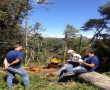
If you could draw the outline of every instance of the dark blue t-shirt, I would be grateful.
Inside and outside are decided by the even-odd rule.
[[[15,68],[20,68],[21,67],[21,59],[23,54],[22,52],[17,50],[14,50],[9,52],[6,54],[6,56],[8,63],[11,63],[17,59],[19,59],[20,61],[19,63],[9,66]]]
[[[93,56],[89,57],[86,56],[85,59],[83,58],[85,63],[91,64],[95,64],[96,65],[92,68],[87,66],[83,64],[83,68],[84,66],[88,71],[89,72],[93,71],[97,68],[99,64],[99,60],[97,56]]]

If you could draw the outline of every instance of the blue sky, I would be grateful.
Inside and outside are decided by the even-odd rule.
[[[72,25],[77,29],[79,30],[84,23],[88,20],[94,18],[101,18],[101,17],[97,10],[99,6],[103,5],[105,3],[110,0],[50,0],[48,1],[54,2],[56,3],[52,5],[48,5],[46,6],[49,10],[50,11],[46,11],[43,7],[42,9],[41,6],[36,4],[36,0],[34,0],[34,3],[32,4],[33,8],[29,13],[30,15],[28,17],[29,21],[28,19],[28,25],[32,25],[36,23],[34,22],[38,22],[41,23],[44,28],[46,28],[46,31],[41,33],[45,36],[58,37],[62,37],[63,35],[64,30],[66,25],[68,24]],[[90,37],[93,35],[93,32],[84,32],[80,31],[81,34],[85,36]]]

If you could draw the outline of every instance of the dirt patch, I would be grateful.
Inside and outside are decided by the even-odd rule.
[[[2,65],[0,68],[0,71],[4,71],[4,67]]]

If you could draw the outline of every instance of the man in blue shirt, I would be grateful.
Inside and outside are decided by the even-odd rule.
[[[69,72],[67,68],[66,72],[67,71],[63,76],[67,76],[77,74],[75,73],[80,73],[91,72],[95,70],[98,66],[99,65],[99,61],[98,57],[94,55],[94,53],[92,49],[86,49],[85,52],[86,57],[82,58],[83,59],[85,60],[83,62],[81,61],[72,60],[73,62],[80,63],[80,66],[78,66],[74,68],[70,71]]]
[[[4,60],[5,70],[6,68],[8,72],[7,83],[7,87],[9,88],[13,88],[12,81],[15,76],[15,74],[19,74],[22,78],[24,85],[28,87],[30,86],[28,78],[28,74],[26,72],[22,67],[21,69],[21,60],[23,53],[21,52],[22,48],[23,47],[19,44],[15,44],[14,47],[15,49],[14,50],[7,53],[6,56]]]

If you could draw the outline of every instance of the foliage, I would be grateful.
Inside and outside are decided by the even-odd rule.
[[[110,57],[110,43],[109,45],[110,41],[109,39],[105,39],[103,40],[98,40],[98,41],[94,43],[92,47],[95,49],[95,53],[99,58],[100,62],[99,66],[98,71],[102,72],[106,71],[104,72],[109,71],[110,71],[110,67],[109,69],[110,63],[109,59]],[[105,68],[105,66],[106,66],[106,67]]]
[[[0,54],[0,58],[3,58],[6,53],[7,52],[8,52],[14,43],[21,43],[23,42],[22,38],[23,40],[24,29],[20,26],[22,25],[20,25],[22,21],[26,14],[27,8],[30,9],[31,9],[30,5],[26,5],[28,4],[24,1],[26,0],[0,0],[0,47],[1,45],[0,50],[2,50],[2,52]]]
[[[98,31],[103,28],[103,29],[107,27],[106,24],[108,22],[104,21],[104,19],[91,19],[87,21],[84,25],[84,27],[83,25],[81,30],[86,31],[93,30],[93,32],[95,28],[95,32]]]
[[[73,49],[74,50],[78,53],[80,53],[80,50],[81,52],[84,48],[84,47],[87,43],[87,42],[86,38],[81,35],[82,36],[78,36],[70,39],[68,43],[68,45],[69,49]]]
[[[102,16],[104,16],[105,19],[109,20],[110,18],[110,2],[107,2],[107,3],[99,7],[98,11],[99,11]]]
[[[110,65],[110,60],[109,62],[110,54],[110,43],[109,45],[110,41],[110,29],[109,31],[110,26],[109,19],[110,21],[109,15],[110,17],[110,2],[107,2],[107,3],[99,7],[98,12],[99,10],[99,12],[103,17],[103,19],[106,23],[105,24],[107,27],[105,31],[106,32],[104,32],[100,34],[99,35],[97,39],[96,37],[96,40],[93,45],[94,50],[95,48],[96,54],[99,58],[100,60],[100,64],[98,70],[98,71],[102,72],[106,72],[110,71],[109,67]]]
[[[106,72],[102,73],[102,74],[110,77],[110,72]]]
[[[79,83],[78,81],[75,85],[75,81],[69,81],[66,83],[62,82],[64,83],[53,83],[50,81],[52,78],[42,76],[35,74],[29,74],[29,78],[31,86],[30,88],[26,88],[22,85],[22,81],[20,76],[16,75],[16,79],[15,77],[13,84],[14,84],[14,89],[12,90],[86,90],[84,89],[89,90],[99,90],[99,89],[88,84],[84,83]],[[0,90],[7,90],[6,85],[6,74],[1,74],[0,77]]]
[[[53,58],[57,58],[61,60],[62,59],[62,55],[63,43],[62,44],[63,40],[59,39],[51,38],[46,38],[38,39],[38,43],[37,40],[31,39],[31,36],[28,42],[29,42],[29,48],[30,48],[29,52],[32,51],[31,53],[34,52],[33,57],[30,62],[31,64],[33,62],[45,64],[51,59]],[[29,55],[30,57],[28,58],[31,58],[30,53]]]
[[[68,24],[67,26],[66,24],[66,28],[64,32],[64,35],[69,38],[73,37],[77,32],[78,34],[78,30],[77,30],[72,26]]]
[[[101,90],[99,89],[94,87],[89,85],[89,84],[84,83],[80,84],[82,83],[77,83],[76,87],[75,87],[71,90]]]

